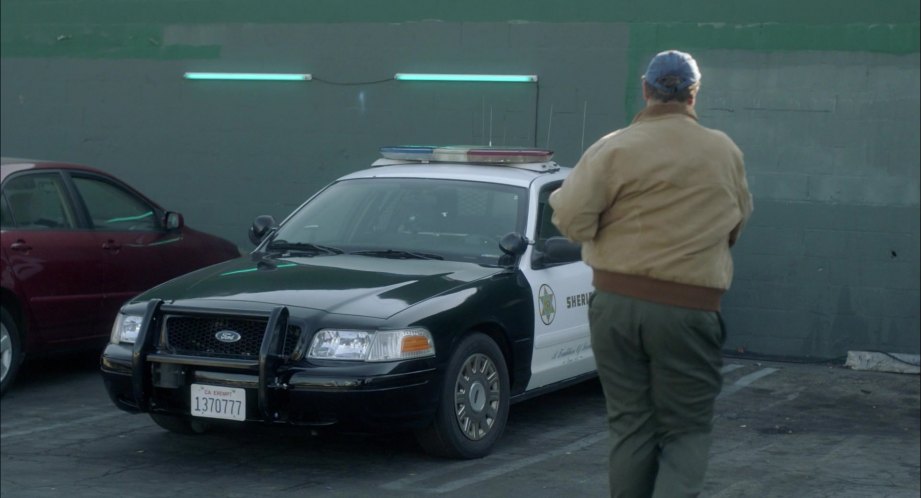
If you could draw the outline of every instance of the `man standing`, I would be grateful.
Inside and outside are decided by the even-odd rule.
[[[700,126],[694,108],[701,73],[690,54],[668,51],[654,56],[643,78],[643,95],[647,105],[628,127],[605,136],[588,149],[562,187],[551,195],[554,224],[570,239],[583,243],[582,258],[593,270],[594,292],[589,309],[592,346],[605,396],[612,444],[609,477],[612,497],[696,497],[702,489],[707,464],[715,400],[722,386],[722,348],[726,334],[719,312],[721,295],[729,288],[733,270],[730,250],[752,210],[741,151],[725,133]]]

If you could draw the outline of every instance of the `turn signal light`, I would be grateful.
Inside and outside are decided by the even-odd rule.
[[[430,350],[432,346],[428,337],[421,335],[415,335],[411,336],[403,336],[401,344],[401,353],[416,353]]]

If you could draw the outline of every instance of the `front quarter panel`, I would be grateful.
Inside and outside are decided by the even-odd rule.
[[[520,271],[509,271],[501,272],[417,304],[394,316],[388,322],[394,327],[423,326],[431,332],[435,341],[436,361],[440,371],[444,370],[456,345],[466,333],[473,331],[483,332],[491,336],[505,353],[511,377],[512,396],[523,392],[529,380],[535,315],[528,285]]]

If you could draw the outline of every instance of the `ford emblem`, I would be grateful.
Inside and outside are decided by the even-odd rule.
[[[230,330],[221,330],[216,333],[215,337],[218,341],[226,343],[233,343],[238,341],[243,337],[238,332]]]

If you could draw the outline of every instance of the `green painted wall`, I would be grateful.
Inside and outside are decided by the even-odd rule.
[[[576,0],[565,2],[554,0],[469,0],[462,2],[446,0],[286,0],[259,2],[251,0],[172,0],[150,1],[118,0],[4,0],[2,15],[15,15],[17,19],[53,23],[127,24],[143,21],[165,23],[304,23],[405,22],[433,20],[448,22],[500,22],[521,20],[543,22],[691,22],[845,24],[912,23],[918,20],[919,4],[908,0],[887,0],[814,1],[778,0],[767,2],[756,0],[676,2],[667,0],[649,0],[642,2],[599,0]]]
[[[121,0],[5,0],[0,6],[2,57],[138,58],[167,60],[220,59],[222,46],[214,44],[167,43],[164,39],[164,27],[171,24],[280,23],[348,23],[467,22],[626,23],[630,28],[628,74],[639,74],[650,53],[679,46],[688,51],[713,48],[764,51],[860,51],[897,54],[917,53],[921,38],[918,21],[921,2],[906,0],[880,2],[866,1],[768,2],[749,0],[726,3],[719,1],[677,3],[661,0],[650,2],[619,2],[596,0],[567,3],[551,0],[528,2],[482,0],[461,2],[408,0],[382,2],[374,0],[277,1],[255,10],[253,0],[232,0],[141,2]],[[631,85],[624,101],[631,116],[640,107],[638,89]]]
[[[47,56],[137,58],[219,58],[220,45],[164,45],[163,26],[175,24],[217,24],[250,23],[276,24],[339,23],[467,22],[628,23],[634,34],[630,45],[632,49],[667,47],[678,43],[690,49],[719,47],[753,50],[837,50],[900,53],[916,53],[919,42],[919,2],[909,0],[836,2],[832,1],[804,2],[792,0],[769,2],[749,0],[727,3],[722,1],[690,2],[655,1],[635,2],[597,0],[577,2],[541,1],[421,1],[337,0],[315,1],[291,0],[261,3],[242,0],[181,1],[69,0],[5,0],[0,6],[3,57]]]

